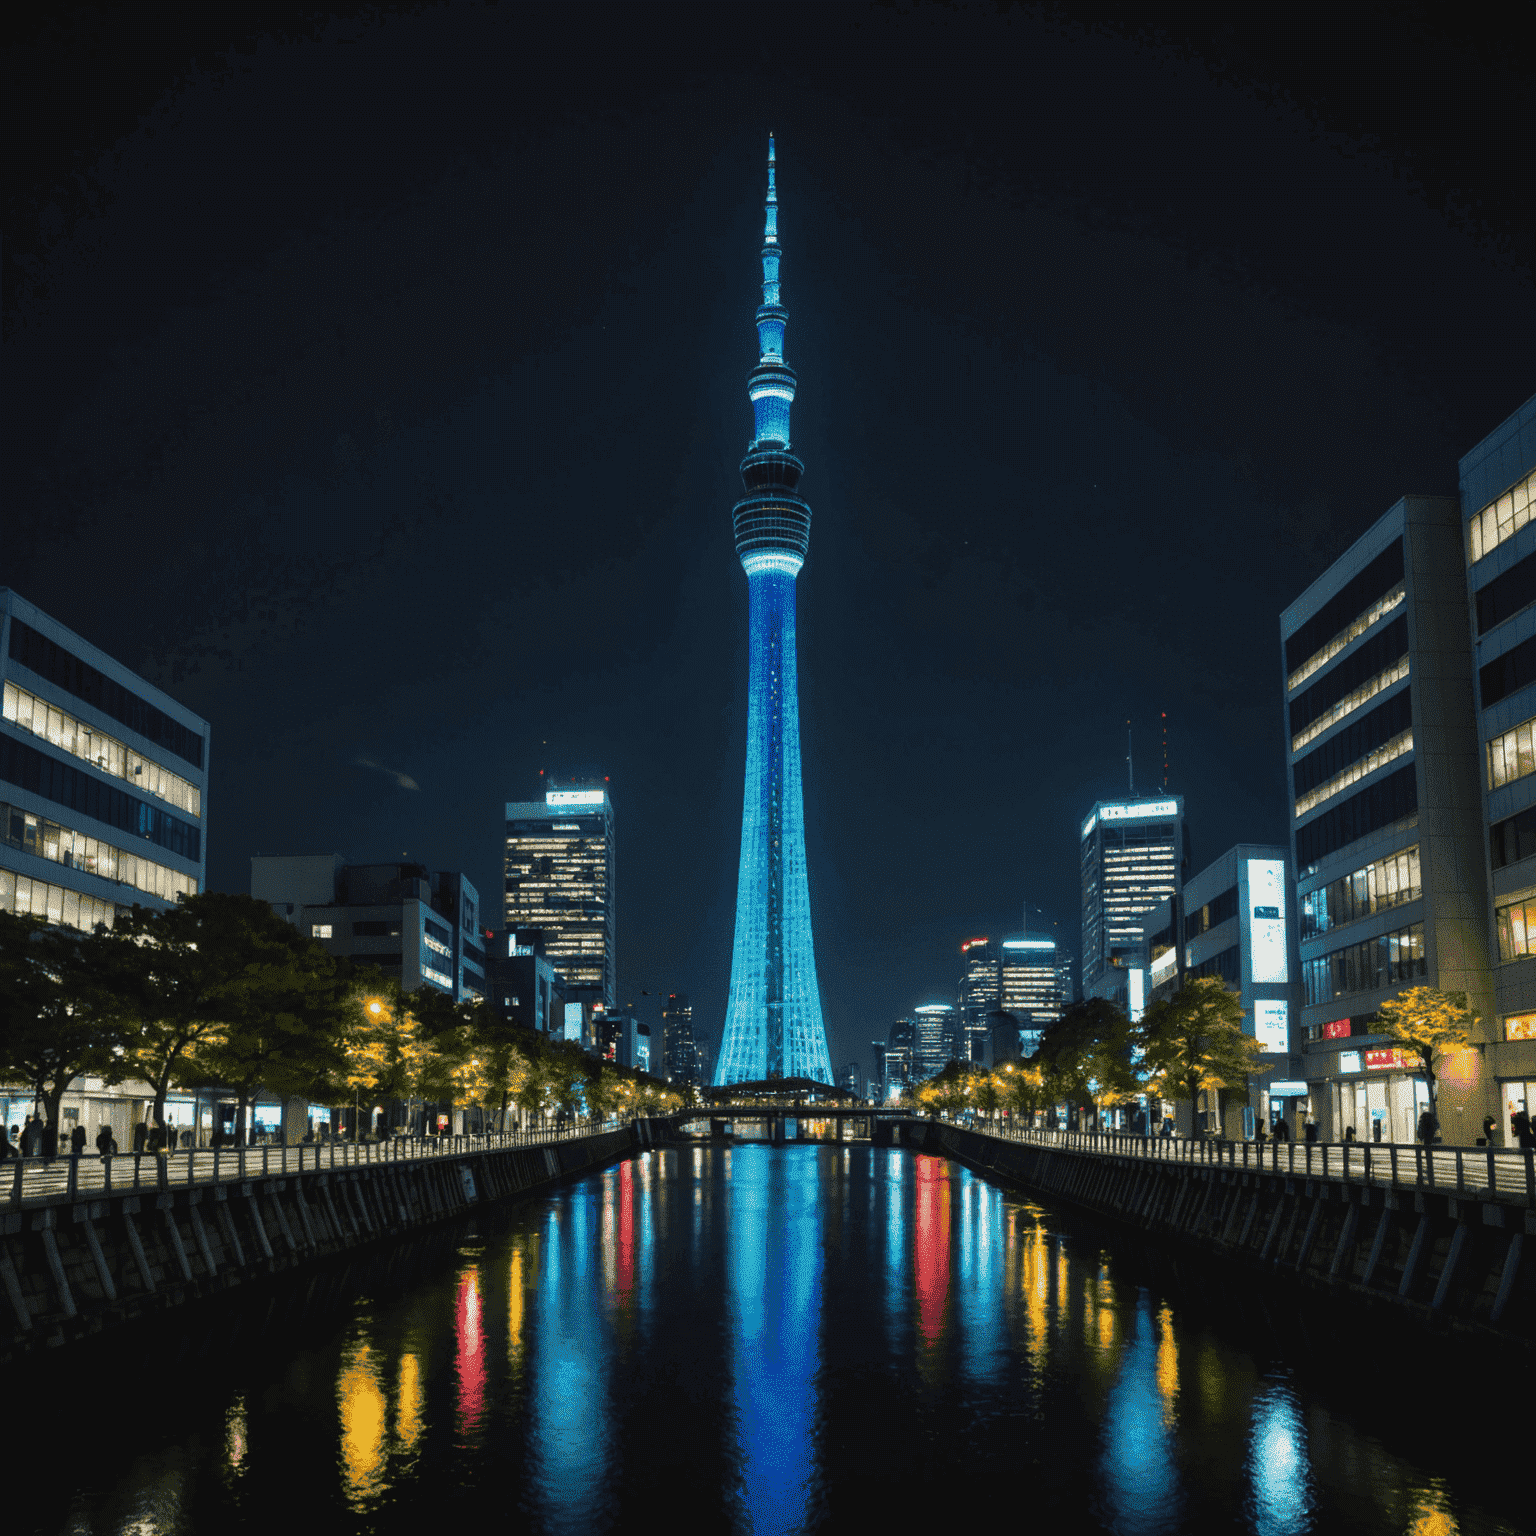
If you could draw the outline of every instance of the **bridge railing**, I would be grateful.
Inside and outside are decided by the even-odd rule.
[[[1436,1190],[1443,1193],[1487,1196],[1536,1208],[1536,1150],[1367,1142],[1247,1141],[1133,1135],[1122,1133],[1024,1129],[978,1122],[965,1127],[979,1133],[1022,1144],[1164,1162],[1241,1169],[1386,1187]]]
[[[123,1154],[8,1158],[0,1164],[0,1210],[60,1200],[145,1190],[150,1192],[276,1176],[415,1162],[493,1150],[547,1145],[613,1131],[631,1122],[616,1118],[600,1121],[580,1121],[549,1129],[478,1135],[391,1138],[359,1143],[337,1140],[291,1145],[263,1145]]]

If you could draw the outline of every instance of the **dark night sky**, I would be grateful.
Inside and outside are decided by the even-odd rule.
[[[1532,393],[1531,82],[1484,13],[1381,10],[1144,27],[1129,11],[1087,28],[1061,9],[954,6],[454,6],[323,17],[234,8],[158,25],[144,8],[51,13],[7,39],[4,264],[5,507],[0,579],[211,719],[210,884],[246,890],[251,852],[332,850],[464,869],[496,910],[502,801],[536,796],[540,766],[608,773],[619,825],[619,965],[623,998],[686,988],[717,1034],[728,980],[743,759],[746,589],[729,534],[746,437],[766,132],[778,133],[789,357],[802,380],[794,424],[816,522],[799,596],[802,717],[813,908],[833,1061],[848,1061],[917,1001],[952,998],[962,937],[1014,928],[1027,897],[1077,949],[1077,824],[1093,799],[1123,790],[1126,716],[1150,784],[1157,716],[1168,711],[1170,788],[1186,794],[1197,869],[1236,841],[1285,838],[1277,614],[1403,492],[1453,492],[1458,458]]]

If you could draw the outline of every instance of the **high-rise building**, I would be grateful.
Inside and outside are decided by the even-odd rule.
[[[1392,508],[1281,615],[1282,672],[1296,898],[1300,922],[1303,1060],[1309,1108],[1330,1140],[1351,1124],[1360,1139],[1412,1141],[1428,1085],[1376,1027],[1376,1009],[1390,996],[1416,984],[1466,992],[1485,1017],[1493,1012],[1483,806],[1468,605],[1468,550],[1460,507],[1450,498],[1406,497]],[[1507,673],[1492,652],[1525,631],[1509,625],[1481,641],[1481,701],[1485,721],[1516,721],[1527,692],[1518,663]],[[1450,1121],[1446,1099],[1440,1110],[1447,1138],[1471,1142],[1473,1126]],[[1504,550],[1484,551],[1484,569],[1499,567]],[[1509,540],[1509,553],[1522,554],[1530,542]],[[1468,1060],[1463,1073],[1475,1079],[1478,1065]]]
[[[805,1077],[830,1085],[832,1075],[817,981],[807,877],[799,733],[795,628],[797,575],[806,559],[811,513],[797,489],[805,465],[791,452],[790,414],[797,378],[783,357],[787,313],[780,300],[774,149],[770,139],[761,305],[755,314],[760,360],[748,379],[755,433],[740,469],[747,494],[734,508],[735,545],[749,584],[749,684],[746,764],[735,933],[727,1014],[714,1082],[720,1085],[775,1076]]]
[[[478,893],[462,874],[431,871],[417,863],[350,864],[339,854],[316,855],[254,855],[251,860],[251,893],[335,955],[375,967],[408,993],[425,984],[460,1000],[486,996],[486,956],[478,929]]]
[[[671,993],[665,999],[661,1012],[663,1043],[663,1074],[669,1082],[684,1085],[700,1082],[699,1055],[693,1027],[693,1009],[689,997],[683,993]]]
[[[543,951],[542,934],[537,930],[517,930],[487,936],[487,1002],[503,1021],[555,1039],[565,1039],[563,983]]]
[[[8,589],[0,588],[0,677],[3,681],[3,720],[0,724],[0,908],[85,930],[114,923],[117,913],[136,904],[160,910],[205,888],[209,723]]]
[[[846,1089],[856,1097],[863,1097],[863,1081],[859,1063],[855,1061],[847,1064],[842,1076],[840,1085]]]
[[[581,1009],[581,1040],[590,1050],[596,1047],[591,1025],[597,1009],[614,1009],[617,995],[615,912],[615,843],[614,810],[606,788],[591,786],[547,790],[542,801],[505,804],[504,915],[506,929],[539,929],[546,956],[562,979],[567,1009]]]
[[[915,1031],[913,1050],[913,1076],[918,1079],[925,1079],[941,1071],[954,1054],[957,1011],[951,1004],[924,1004],[914,1009]]]
[[[960,946],[965,965],[959,988],[958,1006],[960,1017],[962,1059],[977,1062],[991,1061],[988,1016],[1001,1005],[1002,990],[1001,961],[998,944],[984,936],[967,939]]]
[[[1452,1114],[1479,1128],[1486,1113],[1498,1120],[1500,1141],[1512,1146],[1511,1117],[1521,1110],[1536,1116],[1536,968],[1526,962],[1536,950],[1536,692],[1536,547],[1536,398],[1530,399],[1460,461],[1460,488],[1467,561],[1467,581],[1480,709],[1478,772],[1482,787],[1487,900],[1495,922],[1487,952],[1495,965],[1493,1006],[1485,1011],[1475,1059],[1484,1082],[1468,1086],[1466,1107]]]
[[[895,1022],[890,1030],[883,1056],[885,1097],[916,1079],[915,1069],[916,1022],[915,1018],[904,1018]]]
[[[1061,1015],[1070,997],[1070,958],[1061,954],[1053,939],[1021,937],[1003,940],[1001,946],[1001,1009],[1017,1019],[1020,1031],[1019,1054],[1032,1057],[1038,1049],[1043,1031]]]
[[[1082,825],[1080,843],[1082,915],[1082,987],[1085,997],[1103,997],[1129,1006],[1127,971],[1139,961],[1142,915],[1175,893],[1188,873],[1182,796],[1096,803]]]

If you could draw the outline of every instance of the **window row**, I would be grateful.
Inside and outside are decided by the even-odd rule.
[[[118,881],[169,902],[198,893],[198,881],[193,877],[12,806],[0,802],[0,838],[21,851],[110,880]]]
[[[1337,661],[1324,675],[1291,700],[1288,709],[1291,734],[1297,736],[1320,719],[1331,714],[1339,719],[1335,708],[1408,653],[1408,633],[1406,615],[1398,617]]]
[[[176,720],[12,616],[9,655],[20,664],[150,740],[171,751],[201,770],[204,765],[204,744],[202,735]]]
[[[1526,721],[1497,737],[1491,738],[1487,745],[1487,771],[1489,789],[1496,789],[1536,771],[1536,719]]]
[[[1348,625],[1337,633],[1287,678],[1287,692],[1292,691],[1325,666],[1358,637],[1365,633],[1383,618],[1394,612],[1405,600],[1405,587],[1400,579],[1394,588],[1375,600]]]
[[[1477,633],[1481,636],[1536,602],[1536,552],[1525,557],[1478,589],[1475,594],[1475,613]]]
[[[1353,620],[1369,611],[1374,602],[1402,584],[1405,573],[1403,539],[1399,537],[1328,600],[1285,641],[1285,662],[1294,687],[1294,677]]]
[[[1536,952],[1536,895],[1496,908],[1496,922],[1500,962],[1505,962],[1527,957]]]
[[[39,917],[52,924],[66,926],[89,932],[99,924],[109,928],[114,925],[117,909],[114,904],[0,868],[0,911]]]
[[[1367,992],[1425,978],[1427,971],[1423,923],[1418,923],[1371,940],[1355,944],[1302,963],[1306,1005],[1313,1006],[1353,994]]]
[[[1370,915],[1421,898],[1422,890],[1419,846],[1415,845],[1355,871],[1303,896],[1301,900],[1300,934],[1304,940]]]
[[[1184,935],[1187,941],[1237,916],[1238,910],[1238,888],[1234,886],[1185,916]]]
[[[1369,700],[1410,675],[1409,657],[1404,653],[1390,665],[1332,704],[1322,713],[1293,735],[1291,746],[1293,754],[1298,752],[1341,720],[1346,718]]]
[[[1196,979],[1213,976],[1217,976],[1235,987],[1241,985],[1241,955],[1240,946],[1232,946],[1189,969],[1186,979]]]
[[[1536,853],[1536,807],[1529,808],[1490,826],[1490,861],[1494,869],[1504,868]]]
[[[1295,815],[1300,818],[1378,769],[1413,751],[1413,733],[1409,729],[1351,764],[1332,779],[1297,800]]]
[[[1536,681],[1536,636],[1532,636],[1514,646],[1508,651],[1482,666],[1479,671],[1479,690],[1481,707],[1486,708]]]
[[[1296,830],[1296,854],[1298,869],[1304,871],[1328,854],[1345,847],[1370,833],[1401,822],[1405,823],[1417,813],[1416,765],[1410,763],[1324,811]]]
[[[0,734],[0,779],[109,826],[146,838],[193,863],[201,862],[201,830],[167,811],[118,789],[8,735]]]
[[[1413,723],[1411,689],[1404,688],[1391,693],[1385,701],[1366,712],[1295,761],[1292,769],[1293,791],[1298,801],[1308,792],[1333,779],[1354,762],[1410,728]]]
[[[46,739],[54,746],[112,776],[128,780],[134,789],[161,799],[195,817],[201,817],[201,789],[111,737],[82,724],[67,713],[7,681],[3,694],[3,719]]]
[[[1536,499],[1536,471],[1469,519],[1469,562],[1475,563],[1509,538],[1530,520]]]

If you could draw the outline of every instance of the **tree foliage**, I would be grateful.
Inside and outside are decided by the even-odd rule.
[[[1408,989],[1382,1004],[1377,1013],[1378,1026],[1398,1047],[1417,1056],[1428,1087],[1431,1113],[1435,1112],[1437,1085],[1436,1068],[1449,1050],[1467,1046],[1480,1019],[1463,992],[1445,992],[1425,985]]]
[[[1149,1075],[1147,1090],[1164,1098],[1196,1102],[1199,1092],[1244,1087],[1249,1074],[1261,1070],[1262,1047],[1242,1029],[1243,1012],[1240,995],[1227,989],[1218,977],[1207,977],[1190,980],[1175,994],[1148,1006],[1135,1032]]]

